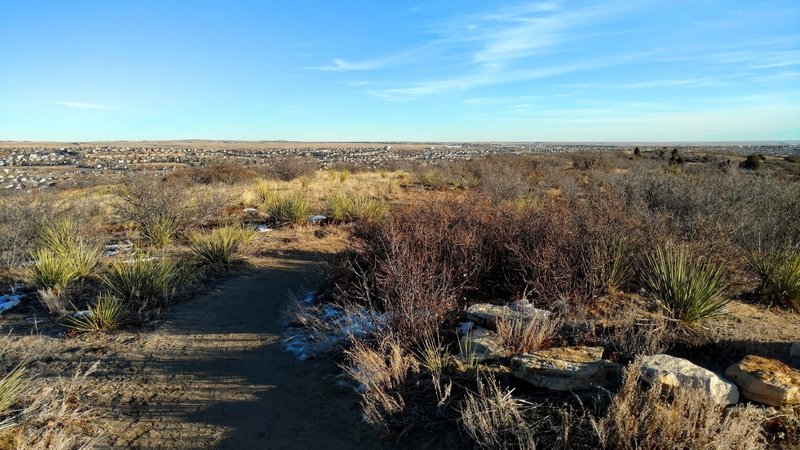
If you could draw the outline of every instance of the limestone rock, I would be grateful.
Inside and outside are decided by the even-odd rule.
[[[512,372],[514,376],[535,386],[557,391],[568,391],[587,390],[597,387],[611,387],[619,383],[620,375],[620,366],[615,363],[602,359],[603,347],[560,347],[536,352],[513,358],[511,362]]]
[[[675,390],[689,386],[703,389],[711,399],[718,403],[733,404],[739,402],[739,391],[734,384],[721,378],[711,371],[696,365],[685,359],[679,358],[664,354],[641,357],[641,379],[650,384],[661,384]]]
[[[744,397],[753,401],[773,406],[782,406],[800,404],[800,370],[794,369],[779,361],[758,356],[748,355],[742,361],[729,367],[726,371],[726,376],[736,382],[742,390]]]
[[[476,358],[481,362],[502,358],[503,354],[503,350],[500,338],[498,334],[494,332],[481,327],[473,326],[467,335],[460,338],[462,349],[468,347],[473,351]]]
[[[800,342],[796,342],[791,345],[790,352],[790,362],[795,368],[800,368]]]
[[[546,317],[550,316],[551,312],[546,310],[535,308],[531,305],[517,305],[513,308],[508,306],[495,305],[482,303],[484,304],[475,304],[469,307],[466,312],[466,318],[485,328],[495,329],[497,321],[503,318],[514,319],[531,320],[538,317]]]

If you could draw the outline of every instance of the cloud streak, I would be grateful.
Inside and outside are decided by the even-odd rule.
[[[72,101],[54,101],[53,104],[72,108],[90,110],[95,110],[114,111],[118,109],[111,106],[99,104],[82,102]]]

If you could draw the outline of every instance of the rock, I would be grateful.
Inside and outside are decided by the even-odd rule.
[[[738,363],[731,366],[726,370],[726,376],[736,382],[742,390],[744,397],[753,401],[777,407],[782,406],[800,404],[800,370],[794,369],[779,361],[758,356],[748,355]]]
[[[797,368],[800,368],[800,342],[796,342],[791,345],[790,350],[790,361],[791,365]]]
[[[602,359],[603,347],[578,347],[567,347],[553,348],[513,358],[511,362],[511,368],[514,376],[535,386],[557,391],[568,391],[587,390],[597,387],[612,387],[618,384],[620,379],[620,366],[615,363]]]
[[[641,379],[650,384],[661,384],[674,389],[693,387],[703,389],[709,397],[718,403],[735,404],[739,401],[739,391],[734,384],[721,378],[714,373],[687,360],[663,354],[647,356],[641,358]]]
[[[460,344],[462,349],[468,349],[468,351],[474,351],[475,357],[481,362],[502,358],[503,356],[503,350],[500,338],[498,334],[494,332],[481,327],[472,327],[466,336],[460,337]]]
[[[499,319],[506,318],[513,319],[532,320],[538,317],[549,317],[552,312],[536,308],[531,305],[527,306],[518,306],[512,307],[488,304],[475,304],[469,307],[466,312],[466,318],[485,328],[496,329],[496,323]]]

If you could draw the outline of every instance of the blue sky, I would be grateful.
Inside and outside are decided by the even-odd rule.
[[[552,141],[800,140],[800,1],[651,0],[583,1],[248,1],[87,1],[0,1],[0,140],[227,139],[473,141],[477,140]]]

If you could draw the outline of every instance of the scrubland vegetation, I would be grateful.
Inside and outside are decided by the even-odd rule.
[[[800,297],[800,172],[793,158],[619,151],[542,155],[493,156],[467,161],[427,164],[399,161],[376,170],[356,166],[321,169],[303,158],[281,158],[264,167],[217,164],[181,169],[161,178],[132,173],[122,184],[71,191],[11,194],[0,197],[0,278],[5,285],[21,283],[32,288],[23,306],[66,339],[88,333],[109,333],[121,328],[143,329],[172,305],[202,291],[230,271],[245,270],[273,229],[305,230],[304,239],[324,239],[334,229],[348,235],[348,246],[331,261],[328,281],[318,297],[344,311],[364,311],[381,319],[364,332],[354,333],[332,352],[360,394],[364,417],[401,444],[493,448],[761,448],[800,445],[798,410],[775,411],[752,405],[720,406],[693,386],[667,392],[659,386],[643,387],[639,378],[639,357],[667,352],[719,371],[755,348],[770,357],[786,359],[789,343],[739,327],[732,337],[720,321],[731,316],[731,304],[768,312],[787,321],[775,327],[797,324]],[[78,367],[57,386],[46,386],[25,368],[26,360],[15,353],[0,365],[0,441],[27,448],[73,448],[92,445],[101,435],[90,423],[95,411],[84,403],[87,369]],[[625,366],[615,387],[568,393],[530,387],[511,375],[511,358],[565,346],[600,346],[605,358]],[[514,302],[549,311],[531,322],[507,315],[494,323],[501,349],[493,359],[478,353],[479,342],[456,332],[467,308],[477,303],[508,305]],[[308,305],[296,308],[297,321],[323,334],[324,322],[314,321]]]

